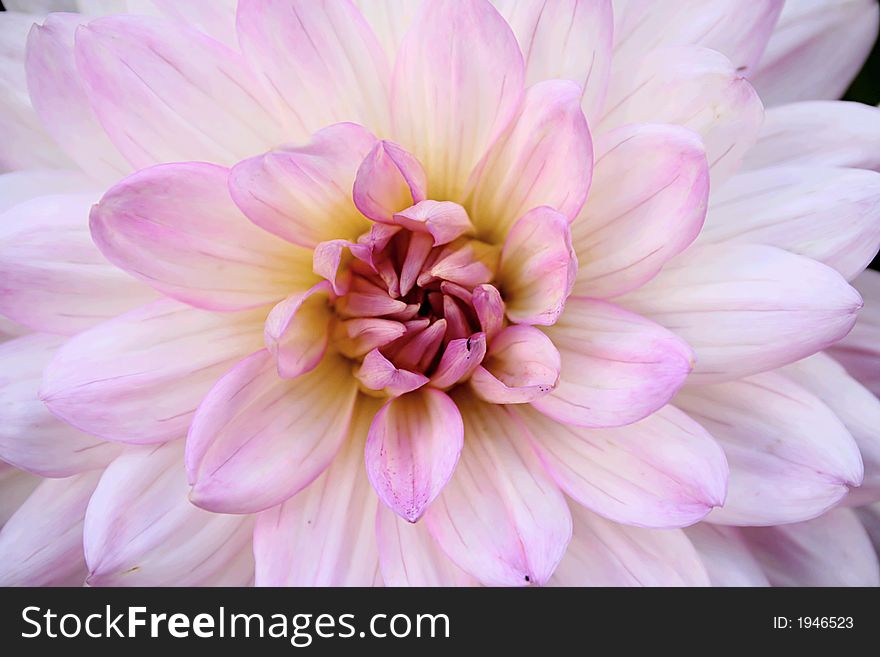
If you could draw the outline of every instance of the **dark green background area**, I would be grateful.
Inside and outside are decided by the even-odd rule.
[[[878,41],[861,71],[845,94],[844,99],[875,105],[880,104],[880,41]]]
[[[862,69],[845,94],[843,99],[874,105],[880,104],[880,40],[878,40]],[[880,253],[869,266],[873,269],[880,271]]]

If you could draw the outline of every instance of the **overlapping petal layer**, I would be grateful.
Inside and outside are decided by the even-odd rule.
[[[877,4],[868,0],[783,2],[600,0],[362,0],[84,1],[84,15],[0,16],[0,171],[0,294],[0,412],[0,458],[49,482],[0,464],[0,583],[18,584],[161,585],[657,585],[876,584],[879,572],[867,532],[849,509],[878,500],[877,377],[876,274],[863,271],[879,246],[878,109],[830,101],[848,84],[877,29]]]

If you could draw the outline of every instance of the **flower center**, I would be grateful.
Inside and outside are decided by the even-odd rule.
[[[464,209],[454,203],[425,201],[395,216],[395,224],[377,223],[354,242],[336,240],[320,245],[316,252],[316,271],[325,275],[334,287],[329,300],[334,313],[331,329],[331,340],[340,353],[359,362],[358,378],[368,394],[400,394],[400,387],[423,385],[428,379],[437,387],[449,388],[467,377],[485,356],[487,338],[497,333],[505,324],[501,295],[491,283],[497,270],[499,248],[470,237],[471,227]],[[391,377],[396,379],[395,385],[387,385]]]

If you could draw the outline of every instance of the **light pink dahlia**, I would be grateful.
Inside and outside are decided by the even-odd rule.
[[[877,506],[851,511],[880,499],[880,401],[856,379],[877,391],[880,291],[876,274],[865,273],[858,286],[872,308],[848,338],[864,299],[850,284],[880,248],[880,110],[837,101],[877,36],[875,0],[668,0],[425,0],[79,1],[80,14],[1,15],[0,184],[0,309],[8,339],[0,347],[0,486],[0,584],[181,585],[524,585],[878,584],[880,570],[865,523],[877,535]]]

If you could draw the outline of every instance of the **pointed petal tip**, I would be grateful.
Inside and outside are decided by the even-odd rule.
[[[402,516],[405,520],[411,524],[416,524],[422,517],[427,509],[426,507],[419,509],[414,509],[407,513]]]
[[[194,473],[193,480],[190,484],[191,487],[187,497],[191,504],[201,509],[215,513],[242,513],[232,509],[234,502],[230,503],[223,495],[218,494],[218,487],[213,479],[209,476],[205,476],[200,473]]]
[[[198,478],[193,484],[187,497],[192,505],[209,512],[221,514],[241,515],[254,513],[253,507],[247,502],[242,502],[237,496],[226,494],[223,487],[210,477]],[[266,509],[259,509],[255,512],[258,512]]]

